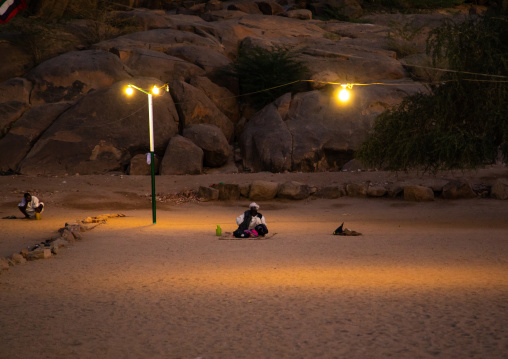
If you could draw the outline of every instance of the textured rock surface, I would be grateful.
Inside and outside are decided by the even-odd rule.
[[[125,170],[133,154],[149,152],[148,100],[146,95],[136,91],[131,97],[127,97],[124,92],[127,82],[118,82],[110,87],[92,92],[59,117],[44,133],[20,165],[20,173],[29,174],[79,173],[84,174],[103,173],[114,170]],[[153,106],[155,151],[162,155],[170,138],[177,132],[178,117],[171,97],[167,94],[153,98]],[[131,80],[140,87],[149,88],[150,84],[160,84],[154,79],[139,78]]]
[[[151,162],[149,165],[147,159],[147,154],[138,154],[131,158],[128,170],[128,175],[151,175]],[[160,161],[158,156],[154,156],[154,172],[156,175],[159,171],[159,165]]]
[[[178,135],[171,138],[168,145],[163,158],[160,169],[160,175],[167,175],[198,174],[202,173],[203,165],[203,150],[188,139],[179,135]]]
[[[61,114],[70,107],[71,103],[59,103],[55,104],[48,104],[35,106],[26,111],[20,119],[16,121],[8,133],[4,137],[0,139],[0,172],[17,172],[19,164],[30,150],[39,137],[55,120]]]
[[[475,192],[473,191],[471,186],[468,182],[464,181],[449,181],[442,189],[442,194],[443,198],[448,199],[456,199],[471,198],[475,198],[476,196]]]
[[[405,187],[404,188],[404,200],[411,201],[419,202],[426,201],[433,201],[434,199],[434,192],[430,188],[422,186],[407,186]]]
[[[491,192],[491,196],[494,198],[504,200],[508,199],[508,180],[501,178],[495,181],[492,187]]]
[[[182,135],[187,138],[203,150],[204,156],[204,166],[211,167],[219,167],[227,163],[230,153],[230,148],[227,139],[217,126],[208,124],[194,124],[196,125],[191,125],[185,128]]]
[[[277,195],[278,198],[283,198],[297,200],[301,200],[307,198],[310,194],[309,186],[306,184],[294,181],[287,181],[289,182],[282,183],[279,187]]]
[[[88,50],[67,53],[46,61],[27,74],[27,78],[34,83],[31,99],[31,104],[50,103],[75,100],[91,91],[108,87],[121,80],[131,77],[124,69],[123,65],[118,57],[109,52],[98,50]]]
[[[127,172],[132,157],[147,152],[146,96],[138,92],[132,99],[126,99],[120,89],[127,81],[147,89],[168,84],[171,93],[154,99],[154,121],[156,153],[162,158],[170,138],[178,132],[182,135],[189,125],[208,124],[219,127],[229,146],[220,138],[220,148],[232,146],[237,150],[234,160],[210,159],[204,146],[206,171],[237,172],[235,164],[246,170],[279,172],[290,171],[314,172],[343,170],[371,129],[376,117],[385,110],[399,103],[405,96],[426,90],[424,86],[411,80],[403,64],[425,64],[425,40],[430,30],[443,23],[451,15],[437,14],[379,14],[362,17],[360,22],[310,20],[312,15],[308,9],[291,10],[282,15],[280,4],[260,1],[229,4],[233,10],[223,10],[223,3],[180,4],[183,12],[200,15],[176,15],[160,10],[137,9],[113,12],[117,19],[127,19],[141,30],[94,44],[90,50],[68,52],[43,62],[20,78],[19,68],[30,68],[33,64],[12,52],[23,63],[12,72],[13,78],[0,83],[0,149],[14,149],[13,156],[0,155],[0,172],[18,171],[25,174]],[[283,96],[256,113],[238,97],[238,82],[230,77],[218,75],[217,71],[236,58],[239,47],[247,49],[255,46],[269,49],[275,46],[293,47],[310,70],[307,91]],[[361,0],[323,0],[309,5],[317,10],[324,5],[339,10],[346,17],[359,17]],[[346,105],[335,102],[333,83],[378,83],[383,85],[353,86],[351,99]],[[59,114],[56,107],[48,107],[47,113],[37,115],[38,105],[61,102],[71,104]],[[26,119],[40,117],[39,124]],[[160,8],[161,4],[150,3],[150,7]],[[401,61],[401,50],[408,51]],[[425,73],[426,78],[434,78],[434,74]],[[69,27],[80,25],[77,19]],[[216,139],[221,137],[219,133],[213,132]],[[225,149],[220,157],[227,158]]]
[[[119,55],[124,64],[130,69],[131,74],[135,76],[150,77],[156,78],[165,83],[176,80],[185,81],[194,76],[204,75],[206,71],[192,63],[182,60],[182,59],[159,52],[146,49],[137,49],[118,50]]]
[[[230,142],[234,133],[234,128],[233,124],[215,105],[206,95],[204,92],[185,82],[178,81],[170,83],[170,92],[177,105],[180,122],[180,126],[183,130],[188,126],[194,124],[211,124],[216,126],[221,129],[223,133]]]
[[[275,182],[264,181],[262,180],[257,180],[252,183],[250,187],[249,198],[256,201],[263,200],[268,200],[273,199],[277,195],[279,184]]]

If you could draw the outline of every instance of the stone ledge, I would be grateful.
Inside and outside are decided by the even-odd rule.
[[[47,259],[59,253],[61,248],[65,248],[73,244],[77,241],[83,240],[84,238],[81,232],[92,230],[101,224],[105,224],[109,218],[122,217],[126,216],[122,214],[104,214],[93,217],[88,217],[83,220],[79,220],[72,223],[66,223],[63,228],[58,229],[59,235],[29,247],[11,255],[10,257],[4,258],[0,258],[0,274],[15,265],[25,264],[26,262],[41,259]]]

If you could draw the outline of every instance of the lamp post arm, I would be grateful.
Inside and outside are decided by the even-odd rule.
[[[148,95],[152,95],[150,93],[134,85],[130,84],[128,86],[136,89]]]

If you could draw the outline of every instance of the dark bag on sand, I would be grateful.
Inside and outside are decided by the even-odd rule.
[[[233,232],[233,236],[236,238],[248,238],[252,235],[249,233],[247,233],[239,228]]]
[[[343,227],[344,223],[344,221],[333,233],[334,235],[349,236],[356,236],[363,235],[359,232],[357,232],[353,230],[346,228]]]
[[[343,228],[344,222],[332,233],[335,235],[340,235],[344,232]]]
[[[268,234],[268,230],[265,224],[259,224],[254,228],[260,236],[266,236],[264,235]]]

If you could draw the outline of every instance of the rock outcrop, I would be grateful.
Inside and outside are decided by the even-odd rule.
[[[198,174],[202,173],[203,167],[203,160],[204,154],[202,149],[187,138],[178,135],[171,138],[169,142],[162,161],[160,171],[160,175],[171,175],[194,174]]]
[[[53,104],[45,104],[32,107],[25,112],[4,137],[0,139],[0,172],[18,172],[18,166],[44,131],[53,123],[58,116],[72,105],[69,103],[62,102]]]
[[[109,87],[119,81],[127,79],[131,77],[125,70],[123,65],[118,57],[109,52],[98,50],[87,50],[67,53],[46,61],[27,74],[27,79],[31,81],[34,85],[31,95],[31,104],[51,103],[76,100],[91,91]]]
[[[0,172],[29,174],[102,173],[113,171],[147,173],[140,156],[149,151],[147,96],[139,91],[132,98],[126,98],[121,89],[129,82],[147,91],[155,85],[170,90],[153,99],[155,151],[161,162],[161,174],[190,174],[204,171],[233,172],[240,170],[281,172],[288,171],[338,171],[352,159],[354,153],[365,139],[379,114],[402,101],[408,95],[428,90],[423,85],[411,80],[407,71],[412,61],[425,62],[424,43],[429,31],[447,19],[448,15],[414,15],[386,14],[364,16],[370,23],[313,20],[310,10],[284,7],[274,2],[257,1],[232,4],[225,10],[220,2],[201,4],[182,3],[177,15],[161,10],[138,9],[111,13],[115,19],[131,19],[139,31],[96,43],[86,50],[67,52],[44,62],[22,75],[18,69],[34,66],[28,59],[12,73],[13,78],[0,83],[0,151]],[[248,49],[255,46],[267,49],[280,46],[293,48],[310,70],[307,87],[298,93],[288,93],[257,112],[242,105],[242,97],[238,97],[239,82],[216,72],[235,60],[239,48]],[[345,17],[355,18],[361,15],[361,2],[353,0],[324,0],[308,3],[317,11],[325,6],[331,9],[340,9]],[[334,96],[336,84],[353,83],[369,84],[374,82],[382,85],[353,86],[351,100],[346,104],[338,104]],[[369,196],[384,196],[384,188],[366,187]],[[190,136],[195,125],[205,129]],[[455,197],[456,189],[442,192]],[[187,160],[175,160],[175,152]],[[230,148],[235,148],[234,161]]]
[[[227,139],[217,126],[209,124],[194,124],[185,128],[182,135],[187,138],[203,150],[204,156],[204,166],[211,167],[220,167],[227,163],[230,155],[230,148]]]
[[[170,92],[177,105],[180,122],[180,128],[183,129],[193,124],[211,124],[216,126],[221,129],[228,141],[232,140],[234,132],[234,128],[233,124],[217,107],[206,95],[203,91],[185,82],[179,81],[170,83]]]
[[[98,174],[116,170],[125,171],[132,155],[149,152],[148,100],[146,95],[136,91],[131,97],[127,97],[124,90],[129,82],[121,81],[111,86],[92,92],[62,114],[58,118],[43,134],[19,166],[19,172],[26,174],[42,174],[65,173]],[[166,93],[161,96],[154,97],[153,104],[155,151],[162,155],[170,138],[176,134],[178,129],[178,115],[170,95]],[[155,79],[137,78],[132,80],[139,85],[149,89],[150,84],[162,84]]]

